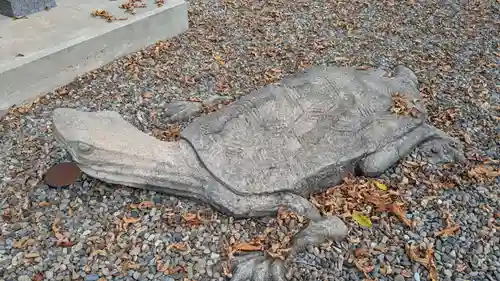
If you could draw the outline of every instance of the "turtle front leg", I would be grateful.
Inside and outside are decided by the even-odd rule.
[[[426,124],[423,124],[410,132],[361,160],[358,166],[362,174],[369,177],[376,177],[383,173],[392,166],[407,155],[413,150],[418,147],[423,154],[428,156],[429,160],[435,163],[440,163],[444,162],[457,161],[461,162],[465,159],[461,150],[457,145],[456,141],[448,136],[443,132]]]
[[[262,253],[255,253],[244,255],[236,260],[237,264],[235,267],[231,281],[285,281],[286,265],[298,254],[306,249],[307,245],[317,245],[330,240],[340,240],[346,237],[348,229],[344,222],[339,218],[334,216],[328,217],[322,217],[316,207],[306,199],[300,196],[292,194],[286,194],[281,200],[286,198],[285,202],[281,201],[286,208],[299,214],[307,217],[310,221],[306,227],[293,237],[292,241],[292,245],[285,260],[282,260],[270,257]],[[267,197],[267,200],[276,200]]]

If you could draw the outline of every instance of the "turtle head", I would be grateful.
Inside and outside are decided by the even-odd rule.
[[[103,152],[122,152],[127,145],[127,137],[124,133],[124,125],[128,126],[129,124],[125,122],[119,114],[113,111],[85,112],[67,108],[59,108],[53,111],[53,130],[55,138],[77,162],[92,161],[104,162]],[[97,158],[101,155],[101,159]]]
[[[165,155],[165,143],[158,140],[140,131],[121,117],[117,112],[111,111],[87,112],[66,108],[58,108],[53,113],[53,131],[55,138],[71,156],[85,174],[98,178],[115,179],[119,182],[126,182],[125,178],[130,179],[143,179],[149,177],[162,166],[166,166],[165,160],[170,159]]]

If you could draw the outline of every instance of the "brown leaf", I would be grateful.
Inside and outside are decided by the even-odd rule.
[[[244,242],[235,244],[230,246],[228,250],[228,254],[230,260],[233,258],[234,253],[241,252],[262,251],[263,249],[263,243],[265,240],[265,235],[261,235],[257,237],[248,242]]]
[[[67,239],[64,235],[59,232],[56,232],[55,235],[56,239],[59,240],[65,240]]]
[[[35,240],[33,239],[31,239],[27,236],[22,238],[19,241],[15,242],[14,241],[13,247],[19,249],[24,249],[34,244]]]
[[[432,281],[438,281],[438,275],[437,268],[434,256],[434,250],[430,247],[428,247],[426,252],[428,260],[428,264],[427,268],[429,272],[430,277]]]
[[[456,224],[451,226],[450,226],[440,231],[435,234],[436,237],[443,237],[452,236],[456,234],[460,229],[460,225]]]
[[[42,281],[44,278],[44,274],[43,272],[39,272],[37,273],[33,276],[32,281]]]
[[[471,135],[466,134],[468,133],[463,133],[464,141],[468,144],[472,144],[473,142],[470,136]]]
[[[130,269],[139,269],[140,267],[140,265],[135,263],[131,261],[127,261],[122,264],[121,265],[122,271],[128,271]]]
[[[123,222],[122,226],[125,231],[127,231],[128,225],[133,223],[137,223],[140,219],[139,218],[129,217],[123,217]]]
[[[51,227],[54,234],[58,233],[60,231],[60,227],[59,225],[61,222],[60,218],[56,218],[53,222]]]
[[[101,249],[97,249],[97,250],[92,251],[90,255],[90,257],[99,256],[103,256],[103,257],[107,256],[107,252],[106,251]]]
[[[69,241],[58,241],[57,244],[57,246],[65,248],[70,247],[71,247],[75,244],[73,242]]]
[[[468,173],[470,177],[475,179],[481,182],[488,181],[496,177],[500,176],[500,170],[499,170],[487,165],[478,165],[470,170]]]
[[[399,204],[390,204],[386,205],[383,205],[378,207],[377,211],[387,211],[391,212],[397,216],[406,226],[411,227],[412,227],[412,221],[407,218],[404,211]]]
[[[33,252],[25,254],[25,256],[24,257],[29,259],[30,258],[35,258],[40,257],[40,254],[37,252]]]
[[[428,246],[425,252],[426,253],[421,253],[421,251],[419,251],[418,247],[414,245],[407,245],[406,249],[408,257],[413,261],[417,262],[421,264],[426,267],[429,272],[430,277],[432,281],[438,281],[438,276],[437,269],[434,256],[434,251],[431,246]],[[422,255],[426,255],[423,258]]]
[[[364,257],[369,256],[369,253],[367,248],[362,246],[362,247],[357,248],[354,252],[354,254],[356,258],[360,258]]]
[[[187,212],[182,215],[183,220],[190,225],[199,225],[203,223],[203,221],[199,213],[196,214]]]
[[[153,97],[153,93],[149,92],[144,92],[143,94],[142,92],[142,97],[145,98],[151,98]]]
[[[372,263],[367,259],[355,259],[354,262],[357,268],[362,272],[368,280],[371,280],[369,274],[371,272],[374,270],[374,267]]]
[[[230,269],[229,262],[225,261],[227,262],[224,262],[222,268],[223,266],[223,273],[226,277],[230,278],[232,277],[232,273]]]
[[[47,207],[51,206],[51,203],[46,201],[43,201],[38,204],[40,207]]]
[[[172,245],[167,246],[167,250],[174,249],[181,251],[187,251],[189,248],[186,243],[182,242],[177,242],[179,243],[170,244]]]
[[[154,206],[154,203],[151,201],[144,201],[137,204],[130,204],[129,207],[131,209],[143,209],[150,208]]]
[[[256,244],[244,243],[240,243],[233,246],[232,245],[232,249],[237,252],[255,251],[259,251],[262,250],[262,245],[260,244],[254,245]]]

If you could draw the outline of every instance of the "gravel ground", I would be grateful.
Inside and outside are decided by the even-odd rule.
[[[311,247],[297,258],[288,274],[289,280],[430,280],[435,268],[440,280],[500,280],[500,217],[498,163],[500,158],[499,117],[500,4],[496,1],[295,1],[190,1],[190,30],[178,37],[155,45],[105,66],[30,104],[11,110],[0,122],[0,223],[0,280],[225,280],[224,263],[229,245],[254,238],[270,227],[275,227],[268,239],[285,236],[288,230],[297,228],[297,220],[290,220],[278,228],[276,218],[236,221],[213,211],[205,205],[156,193],[108,185],[84,176],[68,189],[50,189],[38,180],[50,166],[68,157],[55,143],[50,128],[50,114],[55,107],[72,107],[87,110],[115,109],[141,130],[162,139],[170,139],[177,126],[165,123],[169,102],[179,100],[230,100],[310,65],[332,64],[354,66],[390,67],[402,63],[413,69],[421,82],[431,122],[462,142],[469,162],[462,166],[435,166],[425,163],[425,158],[416,151],[382,177],[396,199],[404,204],[407,222],[388,212],[375,212],[363,192],[353,192],[356,182],[332,192],[342,203],[329,211],[338,215],[356,209],[370,216],[373,223],[371,228],[361,227],[349,217],[345,219],[351,230],[347,241]],[[427,249],[429,255],[423,259],[414,258],[413,253]],[[446,228],[450,236],[435,234]]]

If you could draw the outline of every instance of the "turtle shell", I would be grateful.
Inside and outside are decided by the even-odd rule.
[[[386,72],[377,69],[365,70],[343,67],[317,67],[301,72],[278,83],[254,91],[236,101],[222,110],[197,118],[181,132],[181,137],[190,143],[209,172],[227,187],[240,194],[260,194],[287,191],[303,195],[337,184],[348,172],[353,172],[356,162],[388,143],[396,139],[420,124],[422,120],[396,116],[390,113],[393,92],[404,92],[412,98],[419,98],[417,84],[411,71],[404,75],[393,77],[385,77]]]

